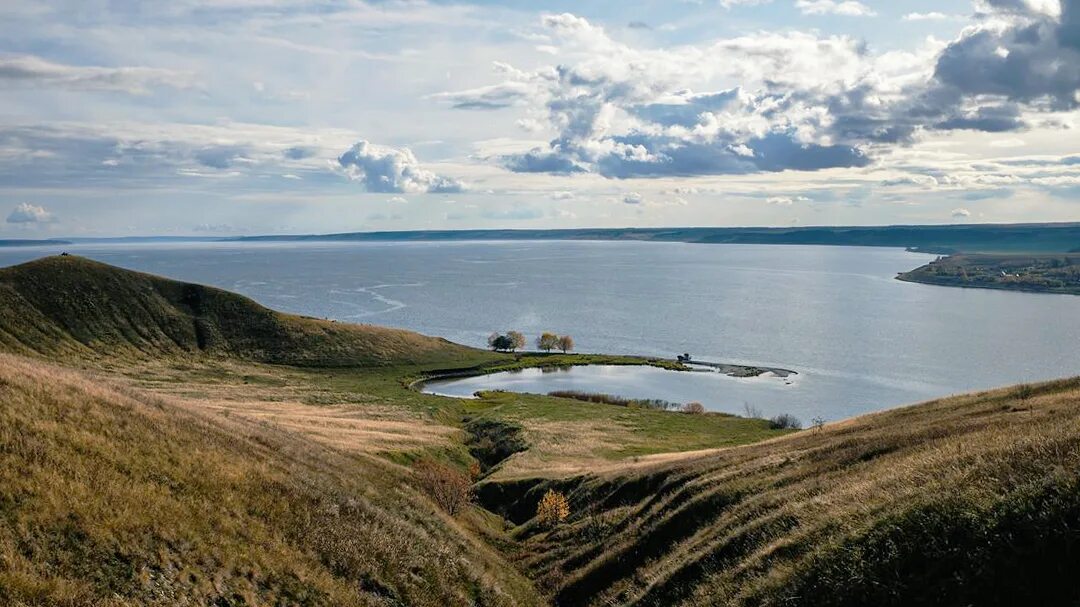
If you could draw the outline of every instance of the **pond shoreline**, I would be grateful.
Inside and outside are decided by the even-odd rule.
[[[407,389],[423,392],[426,384],[439,381],[468,378],[531,369],[583,367],[607,365],[614,366],[644,366],[680,372],[712,372],[698,367],[706,367],[724,375],[735,378],[753,378],[771,374],[782,379],[799,374],[795,371],[776,367],[768,367],[694,360],[682,361],[667,359],[620,355],[581,354],[569,355],[542,355],[534,353],[528,353],[509,364],[499,363],[486,365],[465,369],[449,369],[441,371],[434,371],[415,378],[405,378]]]

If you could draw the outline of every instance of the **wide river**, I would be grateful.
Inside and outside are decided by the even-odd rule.
[[[143,244],[66,246],[62,249],[116,265],[238,291],[276,309],[320,317],[401,327],[481,347],[491,331],[516,329],[531,337],[544,330],[573,335],[580,351],[668,356],[688,351],[701,360],[781,367],[800,372],[793,379],[732,379],[714,374],[683,390],[665,389],[668,379],[651,382],[622,374],[593,372],[578,384],[562,379],[551,388],[580,387],[632,396],[677,400],[694,395],[712,409],[740,413],[746,403],[770,415],[787,411],[807,420],[817,416],[830,420],[963,391],[1080,374],[1080,297],[937,287],[898,282],[893,277],[932,258],[898,249],[617,242],[463,242],[457,243]],[[0,267],[58,252],[58,248],[0,248]]]

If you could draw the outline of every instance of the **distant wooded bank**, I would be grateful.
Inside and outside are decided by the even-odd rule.
[[[1009,255],[966,254],[944,257],[909,272],[900,274],[898,278],[905,281],[944,286],[1080,295],[1080,254],[1049,254],[1035,255],[1013,254]]]
[[[361,232],[230,237],[179,237],[72,238],[43,240],[0,239],[0,246],[178,241],[283,242],[319,241],[334,242],[512,240],[622,240],[719,244],[768,244],[897,247],[939,254],[972,253],[1055,253],[1080,252],[1080,223],[1042,223],[1037,224],[913,225],[884,226],[788,227],[749,227],[727,228],[699,227],[645,228],[522,229],[440,230]]]
[[[779,228],[757,227],[735,228],[602,228],[535,230],[531,229],[361,232],[313,235],[273,235],[232,238],[233,241],[449,241],[482,240],[624,240],[718,244],[772,244],[899,247],[925,252],[944,254],[981,252],[992,253],[1080,252],[1080,223],[1050,223],[1046,224],[1005,224],[844,227],[795,227]]]

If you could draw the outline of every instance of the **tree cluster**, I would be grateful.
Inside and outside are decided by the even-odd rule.
[[[514,352],[525,347],[527,342],[525,337],[522,333],[515,331],[509,331],[504,334],[497,332],[491,334],[488,339],[488,346],[496,351],[509,352]],[[573,338],[568,335],[560,336],[550,332],[544,332],[537,338],[536,343],[537,348],[546,352],[558,349],[565,353],[572,351],[575,346]]]
[[[550,332],[543,332],[537,339],[536,344],[538,349],[549,352],[555,349],[560,349],[564,354],[574,349],[574,342],[572,337],[568,335],[564,336],[560,336]]]
[[[524,348],[527,342],[525,337],[522,333],[515,331],[510,331],[505,334],[501,334],[497,332],[490,335],[488,339],[488,344],[494,351],[513,352],[519,349]]]

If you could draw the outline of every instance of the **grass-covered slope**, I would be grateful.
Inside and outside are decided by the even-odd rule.
[[[712,455],[555,481],[507,482],[500,492],[488,490],[509,513],[534,512],[540,495],[551,486],[569,494],[572,513],[567,523],[549,533],[528,522],[519,531],[527,551],[520,560],[558,605],[1051,605],[1080,604],[1080,588],[1073,577],[1080,564],[1080,379],[956,397],[859,418],[762,443],[719,451]]]
[[[442,340],[404,331],[365,325],[343,324],[274,312],[244,297],[215,288],[180,282],[118,268],[74,256],[54,256],[0,270],[0,350],[49,356],[92,355],[157,357],[181,354],[206,353],[265,363],[317,366],[358,366],[442,362],[477,355],[476,351]]]
[[[379,459],[350,455],[265,423],[244,422],[234,416],[207,417],[176,401],[104,385],[97,379],[24,358],[0,354],[0,605],[513,605],[537,603],[529,582],[413,489],[408,471]]]

